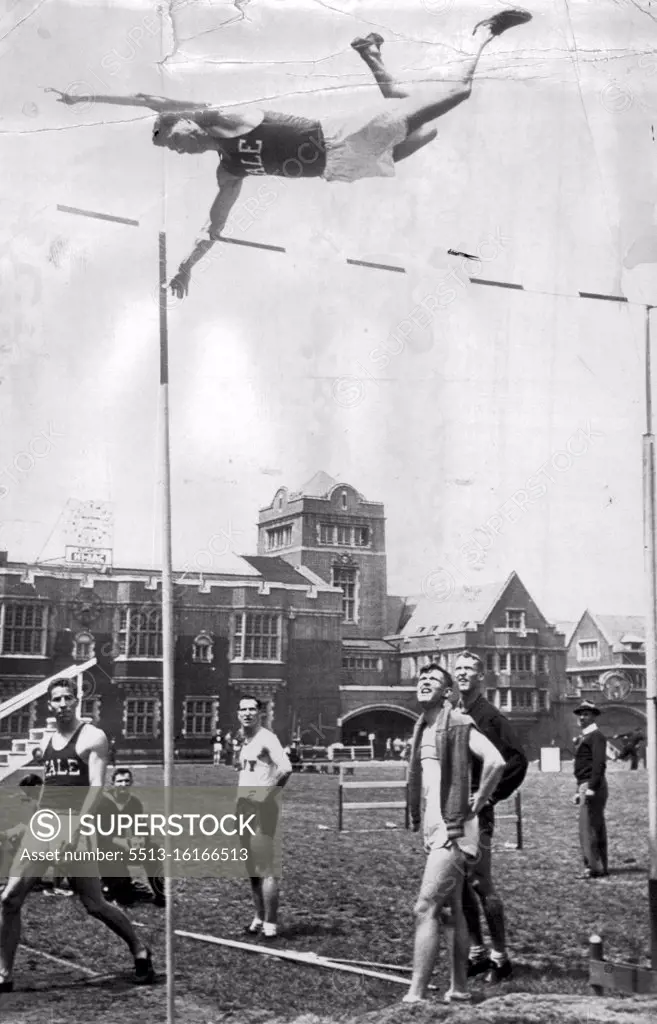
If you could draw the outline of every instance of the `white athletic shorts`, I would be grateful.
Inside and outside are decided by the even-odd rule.
[[[351,182],[362,178],[375,177],[393,177],[395,173],[393,151],[407,136],[407,116],[399,111],[396,105],[390,104],[388,109],[373,109],[354,115],[333,115],[321,119],[326,151],[326,166],[322,176],[328,181]]]

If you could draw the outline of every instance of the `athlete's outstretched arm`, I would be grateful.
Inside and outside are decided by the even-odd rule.
[[[209,218],[202,235],[197,239],[194,248],[188,257],[181,263],[177,273],[170,283],[171,290],[176,297],[182,298],[188,294],[192,267],[201,260],[217,241],[221,241],[221,233],[226,223],[231,210],[238,198],[242,187],[243,179],[222,171],[220,166],[218,174],[219,192],[211,208]]]
[[[143,93],[139,93],[126,96],[105,95],[101,94],[91,95],[79,95],[65,92],[52,88],[46,88],[44,92],[53,92],[57,94],[59,102],[69,105],[92,102],[118,105],[143,107],[151,109],[159,113],[170,111],[187,111],[191,113],[195,111],[206,109],[208,105],[193,101],[180,101]]]

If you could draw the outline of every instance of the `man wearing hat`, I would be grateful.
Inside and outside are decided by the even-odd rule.
[[[607,852],[607,836],[604,811],[608,796],[608,789],[605,776],[606,766],[606,740],[596,722],[601,710],[591,701],[584,699],[574,711],[579,720],[581,733],[576,742],[574,772],[578,790],[573,802],[579,806],[579,827],[580,841],[585,868],[584,878],[602,878],[608,875]]]

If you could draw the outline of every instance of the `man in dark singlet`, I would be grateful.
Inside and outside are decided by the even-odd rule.
[[[281,176],[288,178],[320,177],[328,181],[351,182],[362,178],[394,176],[394,165],[434,140],[438,132],[430,123],[470,97],[474,74],[484,48],[505,30],[532,20],[529,12],[510,8],[478,23],[472,32],[470,55],[465,58],[458,81],[439,80],[437,73],[407,89],[401,87],[383,67],[380,50],[383,38],[374,33],[351,44],[370,68],[384,97],[396,103],[343,116],[331,116],[315,120],[262,109],[243,111],[219,109],[208,104],[188,103],[142,94],[126,97],[100,96],[77,96],[57,91],[62,103],[98,102],[146,107],[158,112],[153,134],[154,143],[181,153],[219,152],[220,160],[217,176],[219,190],[203,233],[169,285],[179,299],[188,293],[191,270],[222,236],[229,214],[238,198],[245,177]]]
[[[56,679],[51,682],[47,692],[50,713],[56,717],[56,728],[44,753],[43,763],[45,768],[41,807],[50,807],[52,802],[49,792],[60,806],[63,788],[77,788],[77,792],[66,798],[66,807],[81,815],[92,811],[101,796],[108,759],[108,743],[105,733],[94,725],[82,723],[77,716],[77,696],[74,681],[67,679]],[[20,938],[21,908],[28,894],[35,886],[40,876],[33,872],[34,866],[29,860],[30,873],[26,872],[19,850],[10,879],[0,897],[0,993],[13,991],[13,963]],[[141,943],[130,921],[118,908],[110,905],[103,899],[100,880],[97,876],[72,878],[69,873],[69,878],[87,912],[102,922],[126,942],[135,960],[135,980],[141,984],[153,983],[154,972],[149,949]],[[76,845],[78,837],[74,832],[72,846]]]
[[[142,802],[132,791],[134,779],[131,768],[118,766],[112,774],[112,788],[104,794],[96,808],[96,814],[103,820],[104,832],[108,829],[106,822],[111,815],[121,813],[127,815],[134,821],[137,815],[145,813]],[[133,882],[127,865],[123,874],[103,877],[102,881],[109,900],[114,900],[125,905],[132,903],[138,895],[139,889]],[[153,903],[159,907],[165,907],[164,880],[162,873],[147,875],[153,896]],[[155,851],[158,849],[147,836],[143,841],[143,849],[145,853],[144,867],[148,870],[156,872],[161,865]],[[117,849],[117,841],[115,837],[104,835],[98,839],[99,845],[109,850]]]

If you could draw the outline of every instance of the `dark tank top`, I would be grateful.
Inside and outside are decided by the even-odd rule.
[[[218,140],[218,147],[221,154],[221,168],[234,176],[242,178],[254,175],[270,175],[294,178],[321,176],[326,168],[326,150],[324,137],[320,123],[306,118],[275,112],[265,112],[262,123],[246,134],[235,138]]]
[[[89,766],[78,755],[75,749],[77,741],[84,726],[84,722],[75,732],[61,750],[54,750],[51,738],[43,755],[44,773],[44,786],[50,789],[49,795],[43,794],[41,805],[62,810],[67,809],[74,811],[79,810],[83,803],[89,786]],[[76,787],[80,792],[66,794],[57,791],[61,789]]]

